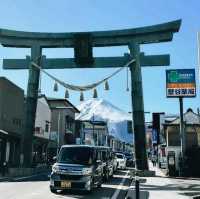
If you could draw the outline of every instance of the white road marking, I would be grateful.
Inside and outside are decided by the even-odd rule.
[[[126,180],[129,173],[129,171],[126,171],[126,174],[120,183],[117,187],[117,188],[113,195],[112,195],[111,199],[117,199],[118,196],[121,190],[123,185],[124,185],[125,180]]]

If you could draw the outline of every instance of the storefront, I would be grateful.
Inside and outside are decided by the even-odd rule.
[[[45,164],[47,161],[47,148],[49,140],[49,139],[44,138],[40,137],[34,136],[33,145],[33,157],[32,157],[33,159],[32,164],[33,162],[33,166],[35,166],[39,164]]]
[[[19,166],[20,148],[20,140],[21,136],[15,133],[5,132],[7,131],[1,130],[0,131],[0,164],[1,170],[2,172],[2,167],[4,162],[6,162],[9,168],[10,167],[15,167]]]

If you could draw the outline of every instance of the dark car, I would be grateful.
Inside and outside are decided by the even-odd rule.
[[[90,191],[95,187],[100,187],[102,183],[103,169],[102,162],[100,159],[100,154],[98,150],[93,146],[81,145],[66,145],[62,146],[56,161],[52,168],[52,172],[50,178],[50,189],[54,194],[58,190],[74,189]]]
[[[135,167],[135,163],[134,159],[133,154],[126,152],[122,153],[125,155],[126,159],[126,166],[129,167]]]
[[[113,176],[114,170],[114,162],[113,164],[114,159],[112,149],[109,147],[99,146],[96,148],[100,151],[101,155],[101,159],[103,163],[103,176],[105,181],[106,181],[111,177]]]

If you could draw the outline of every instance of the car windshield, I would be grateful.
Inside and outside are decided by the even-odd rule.
[[[121,154],[116,154],[117,158],[122,159],[123,159],[123,155]]]
[[[132,158],[132,155],[128,153],[123,154],[127,157],[125,158]]]
[[[58,163],[74,164],[91,165],[92,163],[92,157],[90,148],[82,147],[65,147],[63,148],[62,148],[59,154],[58,159]]]

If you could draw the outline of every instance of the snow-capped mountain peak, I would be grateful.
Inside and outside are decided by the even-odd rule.
[[[106,121],[107,123],[109,134],[124,142],[131,143],[132,143],[133,139],[132,134],[128,133],[127,122],[128,121],[132,120],[132,119],[131,115],[124,111],[113,105],[109,102],[105,100],[101,99],[92,99],[81,103],[78,107],[79,111],[80,109],[80,114],[76,116],[77,121],[78,120],[89,120],[102,121]]]
[[[130,115],[124,111],[113,105],[109,102],[105,100],[101,99],[91,99],[80,104],[78,107],[81,113],[76,117],[76,119],[83,120],[93,120],[114,121],[118,121],[131,120],[131,115]]]

